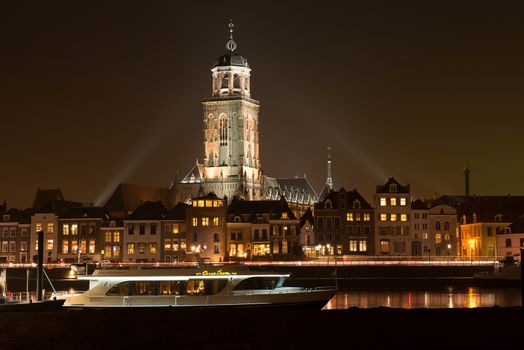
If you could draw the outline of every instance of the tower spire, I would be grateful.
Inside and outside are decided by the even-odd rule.
[[[327,172],[326,187],[330,190],[334,190],[333,179],[332,181],[331,163],[331,155],[330,157],[331,146],[328,146],[327,149],[328,153],[327,168]]]
[[[237,47],[237,45],[234,40],[233,37],[234,26],[233,21],[231,18],[228,26],[229,28],[229,33],[230,33],[229,37],[229,41],[227,42],[226,47],[230,52],[233,52]]]

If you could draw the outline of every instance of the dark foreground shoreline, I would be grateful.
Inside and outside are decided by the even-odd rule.
[[[4,312],[0,314],[0,349],[195,349],[477,349],[524,349],[524,310],[520,308],[495,308],[470,309],[415,309],[411,310],[382,308],[366,309],[351,308],[346,310],[320,311],[315,310],[249,309],[184,310],[174,309],[133,309],[70,311],[23,313]]]

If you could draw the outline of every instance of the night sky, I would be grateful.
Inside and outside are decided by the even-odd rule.
[[[332,145],[334,185],[358,190],[370,201],[376,186],[392,175],[402,184],[410,183],[415,197],[431,197],[435,194],[463,194],[463,166],[469,161],[471,172],[471,194],[524,195],[523,133],[524,89],[524,21],[521,1],[321,1],[309,6],[303,1],[270,2],[208,1],[179,2],[175,1],[0,1],[0,145],[2,149],[0,196],[12,207],[30,207],[36,188],[61,188],[66,199],[100,204],[119,182],[164,186],[186,174],[203,152],[201,99],[211,93],[211,66],[225,51],[228,19],[234,19],[237,52],[247,58],[252,69],[252,97],[260,101],[260,139],[263,172],[279,178],[305,174],[319,193],[326,177],[326,146]]]

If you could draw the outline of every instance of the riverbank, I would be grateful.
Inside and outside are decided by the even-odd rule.
[[[494,308],[471,309],[391,309],[387,308],[335,310],[331,311],[263,309],[258,310],[246,309],[184,310],[176,309],[133,309],[70,311],[35,313],[3,313],[0,318],[0,349],[95,349],[99,348],[116,349],[153,349],[160,347],[183,349],[390,349],[520,349],[524,348],[524,310],[520,308]]]

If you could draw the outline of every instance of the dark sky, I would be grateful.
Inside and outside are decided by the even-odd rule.
[[[97,203],[120,182],[167,186],[179,172],[182,178],[203,153],[201,99],[211,93],[210,67],[225,50],[228,19],[234,19],[238,52],[247,58],[252,69],[252,97],[261,101],[260,124],[261,156],[264,173],[282,178],[306,174],[318,192],[325,181],[326,146],[332,145],[334,185],[359,189],[370,201],[376,185],[383,184],[392,175],[402,184],[411,183],[415,197],[429,197],[436,193],[458,194],[463,192],[463,166],[470,161],[472,194],[524,194],[523,130],[524,92],[524,14],[520,1],[363,1],[320,1],[308,6],[305,1],[252,2],[248,1],[187,1],[0,1],[0,145],[2,149],[0,197],[14,207],[30,207],[36,188],[61,188],[67,199]]]

